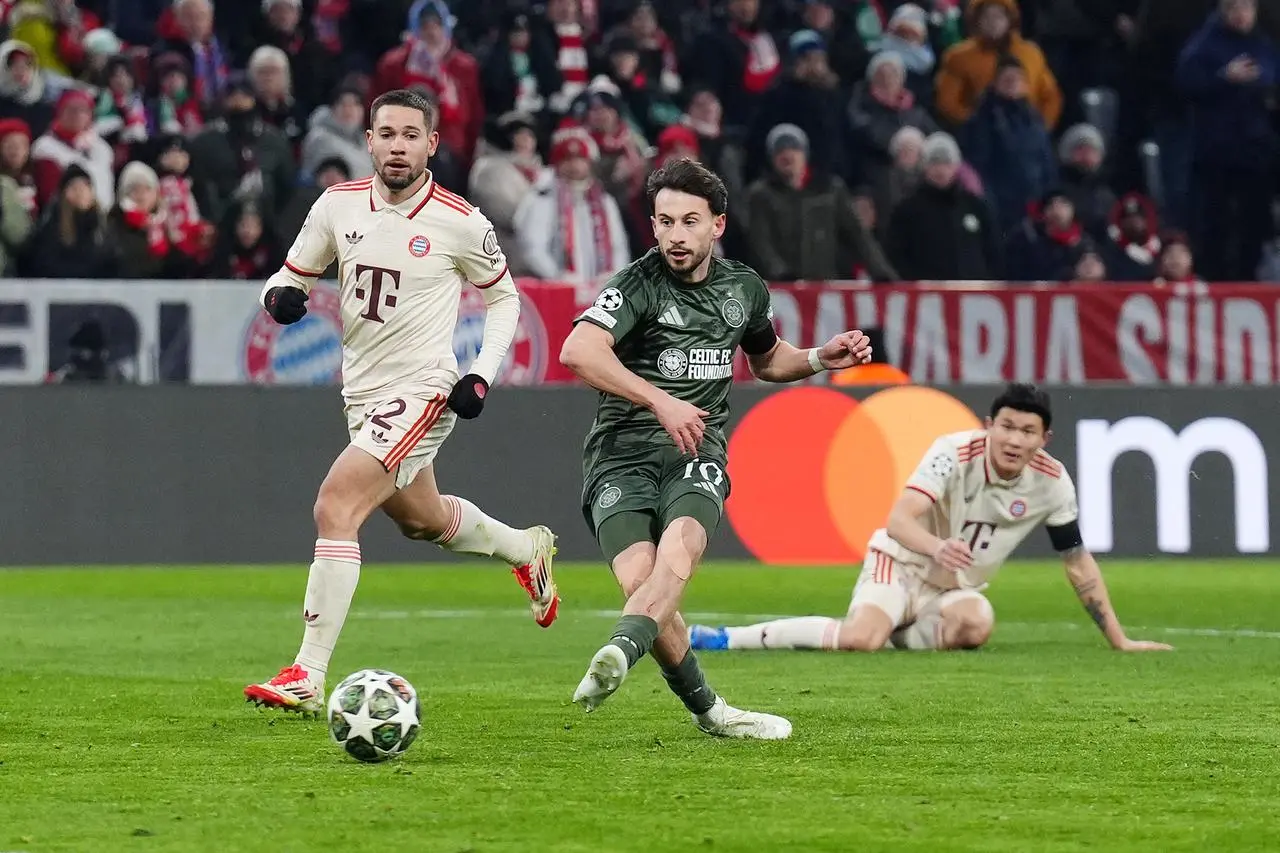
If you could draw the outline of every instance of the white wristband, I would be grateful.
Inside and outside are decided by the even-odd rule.
[[[823,372],[825,369],[820,359],[819,348],[810,348],[807,352],[807,359],[810,366],[815,374]]]

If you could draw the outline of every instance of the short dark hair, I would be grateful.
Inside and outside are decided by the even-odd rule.
[[[649,176],[646,183],[646,194],[652,210],[657,194],[665,188],[689,194],[706,200],[713,215],[719,216],[727,213],[728,195],[725,183],[716,173],[699,162],[686,157],[668,164],[658,169]]]
[[[423,115],[425,126],[429,132],[434,131],[438,123],[439,111],[438,103],[431,94],[414,89],[394,89],[377,96],[370,107],[369,118],[370,127],[374,125],[374,120],[380,108],[387,106],[397,106],[420,110]]]
[[[1016,411],[1038,415],[1041,419],[1045,430],[1049,430],[1052,422],[1051,401],[1048,393],[1034,384],[1028,383],[1010,383],[992,403],[989,415],[994,419],[1000,410],[1006,408]]]

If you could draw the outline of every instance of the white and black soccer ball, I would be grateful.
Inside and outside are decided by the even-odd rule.
[[[330,737],[349,755],[363,762],[376,763],[395,758],[404,753],[419,735],[421,721],[421,706],[415,689],[406,679],[392,672],[376,669],[366,669],[349,675],[340,682],[330,695],[326,715]]]

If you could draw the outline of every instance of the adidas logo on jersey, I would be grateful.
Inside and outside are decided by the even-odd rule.
[[[675,327],[683,328],[687,325],[675,305],[671,305],[658,317],[658,322],[663,325]]]
[[[363,239],[363,235],[359,235],[359,234],[353,231],[352,233],[345,235],[347,242],[352,245],[359,243]]]

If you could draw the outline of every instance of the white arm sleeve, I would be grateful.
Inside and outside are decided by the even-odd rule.
[[[336,250],[329,212],[330,194],[326,192],[314,203],[280,270],[269,277],[260,294],[260,303],[265,304],[266,294],[273,288],[279,286],[290,286],[298,288],[308,293],[315,282],[336,257]]]
[[[480,352],[470,368],[470,372],[482,376],[489,385],[493,383],[517,331],[521,306],[519,293],[509,272],[504,271],[501,277],[482,291],[486,304],[486,319]]]

